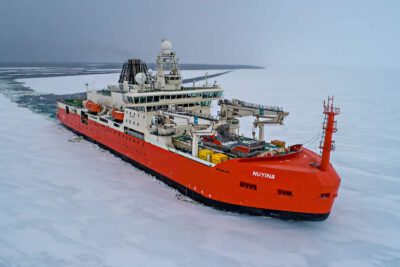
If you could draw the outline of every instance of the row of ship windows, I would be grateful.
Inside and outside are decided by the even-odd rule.
[[[127,133],[123,133],[117,132],[111,128],[108,127],[100,124],[93,124],[97,127],[100,127],[105,128],[105,131],[110,132],[110,131],[116,135],[122,136],[122,138],[135,142],[139,143],[139,140],[136,139],[144,139],[144,134],[140,132],[136,131],[132,129],[126,128]],[[133,138],[128,135],[131,135],[137,138]],[[93,129],[90,129],[90,131],[93,131]],[[143,141],[142,144],[144,145]]]
[[[256,191],[257,189],[257,185],[241,181],[240,183],[240,187],[250,190]],[[282,196],[293,197],[293,192],[289,190],[279,189],[277,189],[277,194]],[[321,195],[320,193],[320,198],[324,199],[329,198],[330,198],[331,194],[329,193],[322,193]],[[336,197],[336,195],[333,196]]]
[[[246,182],[240,181],[240,187],[247,189],[256,191],[257,189],[257,185],[255,184],[250,183]],[[289,190],[277,189],[277,194],[280,195],[292,197],[293,195],[292,191]]]
[[[128,108],[136,111],[147,112],[148,112],[160,110],[166,110],[168,109],[168,105],[158,105],[156,106],[138,107],[130,107]],[[190,103],[177,105],[175,106],[182,107],[189,107],[200,106],[204,107],[206,106],[210,106],[212,101],[201,101],[203,102]],[[135,116],[135,112],[133,112],[133,115],[131,113],[131,111],[128,111],[128,114],[133,116],[134,116]],[[138,116],[139,118],[139,113]]]
[[[135,117],[136,115],[136,113],[131,111],[128,111],[127,114],[128,114],[132,117]],[[139,118],[139,113],[137,115]]]
[[[172,99],[176,99],[193,98],[197,97],[208,98],[214,98],[223,96],[221,91],[219,92],[212,92],[192,93],[187,94],[167,95],[139,97],[133,97],[127,96],[127,99],[129,103],[139,104],[142,103],[147,103],[158,102],[161,100],[168,99],[166,100]]]
[[[180,80],[180,78],[178,75],[177,77],[171,76],[166,76],[165,79],[168,80]]]
[[[201,101],[203,102],[190,103],[177,105],[175,106],[182,107],[188,107],[203,106],[201,107],[209,106],[211,105],[211,101]],[[150,106],[146,107],[146,111],[148,112],[160,110],[164,110],[168,109],[168,106],[166,105],[162,105],[164,106]]]
[[[132,118],[136,116],[136,113],[131,111],[127,111],[127,115],[128,113],[131,117]],[[140,116],[140,115],[138,112],[137,115],[138,119]],[[145,119],[145,115],[143,115],[143,119]]]
[[[113,129],[108,127],[101,124],[93,124],[94,126],[98,128],[100,127],[102,128],[106,128],[103,131],[105,130],[107,132],[111,132],[115,135],[122,136],[122,138],[135,142],[139,144],[139,140],[136,139],[128,136],[124,133],[121,133]],[[86,126],[88,124],[83,121],[80,121],[84,124],[87,124],[82,126],[92,132],[93,132],[93,128],[91,128],[88,126]],[[78,125],[78,127],[81,127],[82,125]],[[96,133],[96,130],[95,131]]]
[[[126,122],[131,124],[135,125],[135,121],[130,120],[126,119]],[[139,126],[139,124],[137,121],[136,125]]]
[[[141,135],[141,136],[130,137],[128,132],[127,134],[123,133],[117,132],[113,130],[110,128],[106,128],[105,131],[113,133],[113,135],[122,137],[122,138],[126,140],[131,141],[131,143],[124,143],[118,142],[119,147],[120,146],[124,146],[125,148],[130,150],[130,153],[134,152],[134,154],[131,154],[131,157],[138,155],[146,156],[146,153],[140,149],[137,149],[140,144],[144,147],[144,142],[138,139],[143,139],[143,136],[144,137],[142,133],[136,131],[137,133]],[[89,127],[86,125],[78,124],[78,128],[85,128],[92,133],[97,132],[93,128]],[[97,128],[104,128],[107,126],[102,125],[94,124]],[[130,130],[131,134],[133,133]]]

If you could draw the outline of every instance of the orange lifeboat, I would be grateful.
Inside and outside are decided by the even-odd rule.
[[[85,103],[85,106],[90,112],[98,114],[101,110],[101,105],[97,104],[92,101],[91,102],[90,100]]]
[[[124,112],[122,111],[118,111],[120,110],[113,109],[112,112],[112,116],[115,120],[119,121],[123,121],[124,117]]]

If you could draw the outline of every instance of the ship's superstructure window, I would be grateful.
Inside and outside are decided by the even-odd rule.
[[[84,124],[88,125],[88,115],[84,112],[82,112],[81,115],[81,122]]]
[[[148,106],[146,107],[146,111],[149,112],[160,110],[166,110],[168,109],[168,105],[159,105],[157,106]],[[179,105],[178,105],[176,106],[181,106]]]
[[[181,93],[177,94],[159,95],[149,96],[135,97],[127,96],[126,98],[129,103],[136,104],[142,104],[149,103],[158,102],[161,100],[179,99],[194,98],[218,98],[222,96],[222,91],[216,91],[212,92],[207,92],[189,93],[183,94]]]
[[[211,105],[211,101],[203,101],[205,102],[201,102],[201,106],[207,106]]]
[[[140,139],[144,139],[144,134],[142,132],[126,127],[124,127],[124,131],[125,133]]]

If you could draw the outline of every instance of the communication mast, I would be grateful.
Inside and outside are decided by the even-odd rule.
[[[335,116],[340,114],[340,109],[333,107],[334,96],[330,97],[328,95],[328,100],[326,103],[324,100],[324,112],[325,116],[323,124],[323,132],[322,139],[319,146],[322,151],[320,167],[321,170],[325,171],[329,168],[330,156],[331,151],[335,149],[335,143],[332,139],[333,133],[337,131],[337,121],[335,121]]]

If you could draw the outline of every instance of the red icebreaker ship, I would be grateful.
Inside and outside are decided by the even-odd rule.
[[[340,185],[340,177],[330,163],[330,153],[333,147],[332,135],[336,130],[335,115],[339,114],[339,109],[333,107],[333,98],[328,98],[328,102],[324,104],[325,120],[323,124],[323,136],[321,144],[322,156],[317,154],[300,144],[286,145],[284,141],[274,140],[268,143],[264,139],[264,124],[281,124],[288,114],[281,107],[254,104],[238,100],[222,99],[223,90],[216,82],[209,84],[206,78],[202,85],[183,86],[176,56],[169,41],[163,40],[160,52],[156,60],[157,72],[150,72],[145,63],[137,59],[128,60],[123,66],[118,85],[113,85],[103,90],[87,89],[87,99],[58,99],[57,117],[64,126],[91,141],[96,143],[151,174],[188,197],[210,206],[223,210],[256,215],[278,217],[283,219],[323,221],[329,216]],[[239,135],[239,117],[254,116],[253,137]],[[210,104],[217,100],[220,107],[217,118],[210,114]]]

